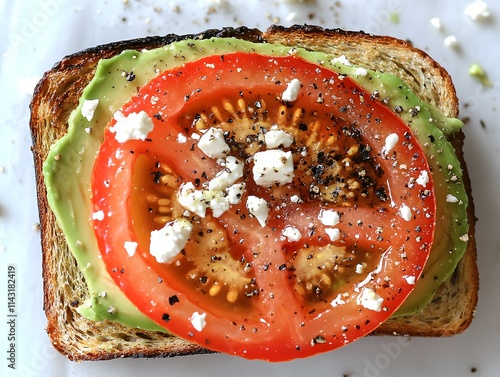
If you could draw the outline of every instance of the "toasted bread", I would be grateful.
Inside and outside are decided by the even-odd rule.
[[[89,49],[66,57],[45,74],[36,88],[31,105],[31,127],[37,184],[43,256],[44,308],[48,320],[47,331],[56,349],[72,360],[99,360],[123,357],[160,357],[211,352],[182,339],[165,333],[141,330],[106,321],[95,322],[82,317],[75,308],[89,296],[85,280],[48,205],[46,189],[43,181],[42,166],[51,145],[67,132],[68,118],[77,105],[82,91],[92,78],[99,60],[114,56],[126,49],[150,49],[188,38],[234,37],[258,43],[274,43],[320,51],[336,56],[345,55],[353,64],[391,73],[399,77],[423,100],[433,105],[449,117],[458,117],[458,101],[451,78],[445,70],[425,53],[398,39],[371,35],[361,32],[347,32],[340,30],[326,30],[318,27],[300,26],[289,28],[274,26],[264,32],[247,28],[212,30],[197,35],[152,37],[109,44]],[[431,303],[421,312],[408,316],[392,318],[378,328],[375,333],[420,336],[447,336],[462,332],[470,324],[477,301],[478,277],[474,231],[475,218],[469,180],[462,151],[463,133],[459,132],[451,137],[464,172],[463,181],[469,194],[469,238],[468,249],[450,279],[440,286]]]

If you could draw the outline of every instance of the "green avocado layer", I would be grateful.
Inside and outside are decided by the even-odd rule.
[[[253,43],[230,38],[215,38],[204,40],[187,40],[149,51],[126,51],[115,57],[100,61],[94,78],[84,90],[78,106],[69,117],[69,132],[52,147],[43,168],[49,203],[88,284],[90,296],[77,310],[83,315],[93,320],[110,320],[141,329],[165,331],[136,308],[113,282],[100,258],[92,225],[91,180],[94,159],[103,138],[104,128],[117,110],[133,96],[137,94],[137,90],[159,73],[194,60],[211,55],[244,52],[283,56],[291,53],[290,47]],[[468,225],[466,213],[468,198],[462,182],[462,171],[454,150],[445,137],[464,126],[460,120],[443,116],[433,107],[420,101],[412,91],[399,79],[388,74],[365,70],[341,63],[337,57],[301,49],[293,49],[294,54],[343,74],[347,74],[371,93],[378,92],[392,110],[399,106],[403,110],[398,114],[410,126],[423,147],[432,170],[438,207],[436,230],[436,241],[422,277],[417,283],[414,291],[395,315],[407,315],[419,310],[430,302],[438,286],[450,276],[465,251],[467,244]],[[82,106],[85,100],[100,99],[93,117],[89,122],[82,114]],[[133,81],[127,81],[125,77],[132,71],[136,77]]]

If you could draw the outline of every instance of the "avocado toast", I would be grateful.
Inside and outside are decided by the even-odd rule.
[[[66,247],[66,240],[55,224],[52,212],[48,211],[45,185],[41,180],[42,163],[46,158],[49,146],[66,132],[67,119],[78,103],[82,90],[94,75],[98,60],[112,57],[124,50],[139,50],[168,45],[174,41],[187,39],[196,40],[204,39],[213,44],[213,38],[233,37],[250,42],[287,45],[286,49],[302,47],[334,57],[345,56],[352,65],[391,73],[405,82],[419,98],[437,108],[447,117],[457,117],[457,100],[449,77],[444,70],[423,53],[403,42],[388,38],[308,27],[283,28],[273,27],[263,34],[257,31],[245,29],[210,31],[198,36],[151,38],[100,47],[68,57],[46,75],[39,85],[33,102],[31,123],[35,146],[34,151],[39,182],[38,186],[44,250],[44,273],[46,288],[46,310],[49,321],[48,331],[56,347],[73,359],[99,359],[138,355],[146,356],[206,352],[204,348],[157,330],[155,323],[126,319],[121,321],[133,327],[106,321],[110,318],[115,319],[128,310],[109,301],[116,297],[111,287],[94,286],[90,292]],[[459,217],[456,237],[468,236],[467,251],[455,270],[456,258],[446,272],[432,272],[432,281],[444,280],[453,272],[450,278],[440,285],[435,294],[433,286],[427,292],[432,300],[421,312],[417,305],[409,310],[417,313],[391,318],[376,329],[377,333],[436,336],[449,335],[462,331],[470,324],[477,297],[477,271],[475,265],[473,202],[456,194],[457,201],[467,202],[468,227],[463,233],[463,218]],[[461,161],[462,138],[460,130],[453,127],[460,123],[453,119],[445,129]],[[465,189],[470,192],[464,163],[448,169],[449,162],[445,159],[434,160],[449,175],[449,170],[458,169],[456,176]],[[99,138],[97,132],[88,125],[80,129],[79,138],[86,135]],[[123,60],[115,60],[126,65],[116,70],[120,77],[134,70],[127,68],[126,53]],[[80,235],[73,238],[70,233],[65,235],[70,243],[84,242]],[[79,330],[73,333],[64,329],[67,322],[74,323]],[[64,162],[64,155],[51,151],[55,162]],[[383,46],[382,50],[390,55],[390,59],[374,50],[373,46]],[[80,266],[94,266],[93,260],[79,260]],[[84,277],[92,287],[92,273]],[[65,97],[58,99],[60,88],[64,88]],[[96,324],[84,316],[103,321]],[[45,122],[51,123],[49,129],[42,128]],[[399,68],[401,63],[408,68],[404,71]],[[376,66],[371,66],[370,61],[377,62]],[[65,180],[72,181],[71,176],[66,176]],[[70,189],[76,196],[81,193]],[[187,48],[181,43],[178,48]]]

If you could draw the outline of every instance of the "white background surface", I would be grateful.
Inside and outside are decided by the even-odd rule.
[[[158,376],[295,376],[302,375],[341,376],[500,376],[500,233],[498,219],[500,215],[499,116],[500,75],[499,71],[500,3],[490,0],[491,20],[475,23],[462,13],[471,0],[451,1],[421,0],[417,3],[400,0],[388,1],[311,1],[304,4],[274,0],[197,1],[111,0],[98,1],[40,0],[0,0],[0,289],[0,376],[79,376],[100,375],[133,376],[139,375]],[[28,124],[30,95],[35,84],[42,74],[65,55],[97,44],[150,35],[199,32],[212,27],[247,25],[264,29],[273,22],[284,24],[303,23],[388,34],[412,41],[414,45],[427,51],[447,69],[454,79],[461,102],[461,117],[467,117],[465,153],[472,179],[478,221],[477,234],[481,280],[480,299],[474,322],[464,334],[448,339],[406,339],[390,337],[374,337],[363,339],[335,352],[282,364],[247,361],[223,355],[205,355],[156,360],[123,360],[77,363],[70,362],[53,350],[44,330],[46,322],[42,307],[41,261],[38,231],[33,228],[38,219]],[[15,265],[17,273],[17,362],[15,371],[7,368],[8,341],[7,310],[7,265]],[[486,69],[494,86],[486,89],[467,74],[468,66],[479,61]],[[442,42],[447,35],[456,35],[459,44],[458,48],[449,48]],[[443,25],[442,31],[430,25],[431,17],[439,17]],[[390,22],[391,13],[399,13],[399,23]]]

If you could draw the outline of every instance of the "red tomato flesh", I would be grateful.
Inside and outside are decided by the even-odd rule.
[[[280,361],[307,356],[337,348],[369,333],[391,316],[411,291],[425,264],[433,241],[435,205],[431,179],[425,187],[413,182],[424,171],[431,175],[425,156],[408,126],[373,95],[363,90],[351,79],[295,56],[273,57],[242,53],[211,56],[162,73],[145,86],[121,110],[124,115],[145,111],[153,121],[154,127],[145,141],[133,139],[120,144],[108,128],[95,163],[92,186],[94,210],[107,214],[102,221],[93,222],[103,261],[111,276],[131,301],[146,315],[172,333],[209,349],[252,358]],[[171,263],[158,263],[149,252],[150,232],[186,214],[176,197],[181,183],[194,182],[200,189],[222,169],[216,161],[204,155],[193,136],[211,127],[221,128],[233,155],[246,162],[242,181],[246,181],[246,189],[240,202],[215,219],[209,209],[205,218],[188,214],[194,229],[184,249]],[[289,185],[258,186],[252,178],[252,154],[267,149],[258,136],[274,124],[293,135],[295,142],[287,150],[292,151],[295,177]],[[250,194],[270,203],[267,225],[263,228],[244,206]],[[281,97],[289,82],[295,78],[301,82],[301,89],[296,101],[284,102]],[[335,226],[325,226],[317,219],[320,209],[337,211],[341,221]],[[302,234],[300,240],[291,242],[280,234],[285,226],[293,226]],[[190,318],[196,312],[206,315],[206,325],[200,332],[194,328]],[[360,299],[363,292],[370,292],[383,303],[374,308]],[[131,256],[125,251],[124,242],[137,242],[137,251]],[[326,232],[327,228],[340,229],[340,239],[332,241]],[[396,135],[398,141],[388,152],[385,140]],[[177,141],[180,133],[186,137],[186,142]],[[401,215],[404,209],[409,210],[409,219]],[[290,200],[295,195],[302,200]]]

